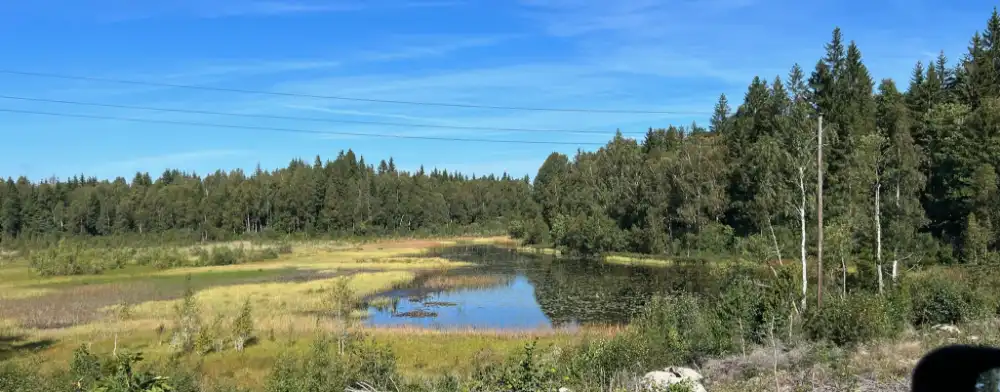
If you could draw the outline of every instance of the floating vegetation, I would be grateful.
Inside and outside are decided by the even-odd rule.
[[[411,318],[430,318],[437,317],[439,313],[424,310],[422,309],[418,309],[416,310],[399,313],[394,313],[392,317]]]
[[[458,305],[458,304],[454,302],[440,301],[428,301],[423,303],[424,306],[431,307],[453,307]]]
[[[430,296],[429,294],[425,293],[420,293],[422,294],[418,294],[410,295],[407,299],[411,302],[423,302],[427,300]]]

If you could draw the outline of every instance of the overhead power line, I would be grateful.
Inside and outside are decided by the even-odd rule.
[[[500,110],[589,113],[644,114],[699,115],[708,115],[713,113],[701,111],[670,111],[614,109],[576,108],[553,108],[537,107],[485,105],[401,100],[377,99],[342,96],[306,94],[272,91],[241,89],[152,82],[96,77],[47,73],[0,69],[1,74],[89,81],[148,86],[166,87],[210,91],[251,94],[312,98],[361,102],[430,106]]]
[[[167,112],[251,118],[302,121],[372,125],[402,127],[470,130],[499,131],[545,133],[565,133],[610,135],[614,132],[590,130],[562,129],[542,129],[472,126],[420,124],[356,120],[330,119],[307,117],[234,113],[199,110],[165,108],[98,103],[16,96],[4,95],[0,94],[0,98],[5,99],[27,101],[110,108]],[[623,132],[623,134],[642,135],[646,132]]]
[[[447,137],[419,136],[387,134],[376,134],[352,132],[327,131],[303,129],[237,125],[149,119],[65,113],[0,108],[0,112],[37,115],[104,120],[126,121],[144,123],[208,127],[278,132],[325,135],[353,136],[383,138],[469,142],[520,144],[533,144],[591,146],[603,145],[605,143],[583,142],[545,141],[519,140],[507,140]]]

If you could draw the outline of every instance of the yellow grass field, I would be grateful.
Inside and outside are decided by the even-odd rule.
[[[39,277],[23,263],[7,264],[0,273],[0,332],[38,346],[34,356],[42,359],[46,368],[64,367],[75,348],[84,343],[97,353],[112,351],[117,330],[119,346],[141,351],[152,361],[165,360],[171,352],[167,340],[188,276],[205,325],[217,320],[227,329],[245,301],[251,302],[257,343],[240,352],[229,350],[198,357],[206,377],[234,380],[245,386],[259,386],[281,352],[303,349],[321,332],[334,332],[339,327],[324,315],[332,286],[345,278],[354,297],[359,299],[412,280],[420,270],[458,268],[466,263],[420,255],[436,245],[510,243],[506,238],[458,238],[445,241],[392,241],[358,244],[312,241],[293,244],[293,251],[274,260],[225,266],[189,267],[160,270],[143,267],[128,267],[98,275]],[[388,344],[397,355],[400,371],[407,376],[420,377],[473,371],[474,358],[496,360],[504,357],[533,340],[542,345],[567,345],[589,336],[613,334],[614,329],[501,331],[469,330],[436,331],[417,328],[366,327],[354,322],[354,326],[380,342]],[[430,284],[436,287],[470,287],[495,283],[494,278],[482,276],[439,277]],[[127,319],[115,319],[113,310],[124,300],[130,305]],[[211,246],[249,246],[235,241]],[[363,317],[360,310],[353,316]]]

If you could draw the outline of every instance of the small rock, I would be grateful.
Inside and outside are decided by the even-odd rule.
[[[560,387],[558,390],[558,392],[571,392],[573,391],[568,388],[564,387]]]
[[[969,336],[969,338],[972,341],[979,341],[980,339],[980,337],[975,335]]]
[[[691,392],[707,392],[699,381],[703,379],[702,375],[693,369],[681,367],[669,367],[661,371],[653,371],[646,374],[643,379],[647,387],[658,388],[668,388],[672,385],[678,384],[687,383],[691,386]]]
[[[954,334],[960,334],[961,332],[958,327],[948,324],[939,324],[932,327],[933,330]]]

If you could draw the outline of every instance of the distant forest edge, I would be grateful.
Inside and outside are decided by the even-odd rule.
[[[202,239],[222,239],[253,232],[358,235],[465,230],[505,231],[530,243],[549,244],[584,254],[616,251],[667,254],[765,252],[797,259],[800,248],[816,243],[817,121],[823,115],[823,146],[825,251],[833,260],[860,259],[959,261],[974,262],[997,261],[1000,203],[997,174],[1000,158],[1000,20],[995,8],[983,31],[974,33],[963,56],[951,63],[942,52],[935,61],[916,64],[904,93],[890,78],[876,83],[863,63],[861,49],[835,29],[824,56],[808,71],[795,64],[786,77],[754,78],[736,109],[721,95],[709,125],[651,129],[641,142],[618,135],[597,151],[579,151],[572,157],[553,152],[544,162],[533,180],[503,176],[474,177],[443,171],[400,172],[391,159],[372,166],[349,150],[328,161],[292,161],[286,169],[218,172],[201,177],[169,169],[156,180],[146,173],[110,181],[82,178],[34,183],[23,177],[0,186],[0,225],[3,241],[71,235],[104,236],[117,234],[183,232]]]

